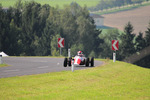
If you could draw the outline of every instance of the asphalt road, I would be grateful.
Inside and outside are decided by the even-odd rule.
[[[57,72],[62,71],[71,70],[71,67],[63,67],[63,64],[64,58],[56,58],[40,57],[3,57],[2,59],[3,63],[5,63],[11,66],[5,67],[1,67],[0,70],[0,78],[10,77],[17,76],[29,75],[36,74],[46,73],[53,72]],[[81,66],[77,66],[76,65],[75,70],[85,69],[86,68],[91,68],[89,67]],[[96,61],[95,59],[95,66],[98,66],[102,64],[102,62],[100,61]]]

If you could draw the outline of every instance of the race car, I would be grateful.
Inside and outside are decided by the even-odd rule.
[[[70,66],[72,65],[72,60],[75,60],[74,61],[74,65],[84,65],[88,67],[90,65],[92,68],[94,65],[94,57],[91,58],[91,59],[84,57],[84,54],[83,56],[82,51],[78,51],[76,57],[75,55],[74,59],[71,58],[73,57],[67,58],[65,58],[64,61],[64,67],[67,67],[67,65]]]

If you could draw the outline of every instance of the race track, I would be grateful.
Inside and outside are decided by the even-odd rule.
[[[71,70],[71,67],[63,67],[63,64],[64,58],[57,58],[41,57],[3,57],[2,59],[4,63],[9,64],[7,65],[11,65],[7,67],[1,67],[0,70],[0,78],[9,77],[17,76],[28,75],[37,74],[53,72],[57,72],[62,71]],[[86,68],[91,68],[89,67],[81,66],[77,66],[76,65],[75,70],[85,69]],[[96,61],[95,59],[95,66],[103,65],[101,61]]]

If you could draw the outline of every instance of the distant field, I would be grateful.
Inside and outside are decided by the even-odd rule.
[[[118,29],[123,31],[125,25],[130,21],[134,28],[134,33],[137,34],[141,31],[141,32],[145,32],[147,29],[148,25],[150,21],[150,10],[149,12],[150,6],[143,6],[145,7],[141,7],[136,9],[126,11],[120,12],[109,14],[107,14],[103,15],[105,19],[104,20],[104,25],[107,26],[118,28]]]
[[[0,78],[0,94],[1,100],[61,100],[114,100],[150,100],[150,69],[143,68],[138,66],[123,62],[116,61],[114,64],[112,60],[101,60],[105,62],[104,66],[89,68],[90,69],[78,70],[73,71],[75,72],[68,71],[49,73],[37,75],[21,76],[12,77],[8,78]]]
[[[100,1],[98,0],[33,0],[35,1],[42,4],[48,4],[54,7],[57,5],[58,5],[61,9],[64,5],[69,4],[72,2],[76,2],[81,6],[87,5],[85,6],[89,7],[94,6]],[[1,3],[3,7],[6,7],[13,6],[16,2],[17,1],[19,0],[0,0],[0,4]],[[26,1],[34,1],[32,0],[21,0],[25,2]]]

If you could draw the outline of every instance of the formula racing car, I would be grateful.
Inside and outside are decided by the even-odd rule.
[[[85,55],[82,54],[82,51],[78,51],[76,57],[75,55],[74,60],[72,57],[68,58],[65,58],[64,61],[64,67],[67,67],[67,65],[70,66],[72,65],[72,59],[74,63],[74,65],[84,65],[88,67],[90,65],[92,68],[94,65],[94,58],[93,56],[90,60],[87,56],[87,58],[83,56]]]

